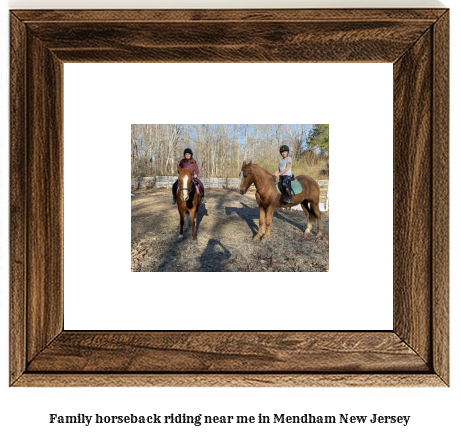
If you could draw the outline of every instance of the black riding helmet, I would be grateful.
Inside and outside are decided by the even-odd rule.
[[[183,155],[185,155],[187,153],[191,154],[191,158],[193,155],[193,153],[191,149],[190,148],[186,148],[184,151]]]
[[[282,145],[280,148],[280,154],[283,154],[281,153],[285,151],[289,152],[289,147],[286,145]]]

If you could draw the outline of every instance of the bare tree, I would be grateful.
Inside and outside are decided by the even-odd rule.
[[[308,140],[312,124],[235,124],[221,125],[199,124],[133,124],[131,128],[131,171],[133,176],[177,175],[176,165],[183,156],[184,148],[191,148],[194,153],[194,157],[199,163],[201,177],[237,177],[243,160],[252,160],[263,164],[271,170],[275,168],[280,158],[279,149],[282,144],[290,145],[294,162],[306,162],[313,167],[321,157],[316,150],[309,150]]]

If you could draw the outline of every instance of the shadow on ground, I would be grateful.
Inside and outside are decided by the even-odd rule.
[[[307,220],[303,211],[277,210],[274,214],[271,229],[271,234],[266,243],[252,241],[258,230],[259,211],[254,195],[251,191],[242,197],[236,190],[214,189],[207,190],[207,203],[200,206],[196,219],[197,244],[192,244],[192,237],[190,228],[184,232],[184,241],[179,242],[179,215],[176,206],[172,205],[170,192],[166,189],[155,189],[141,192],[136,191],[132,198],[131,237],[132,271],[137,272],[213,272],[257,271],[264,272],[290,272],[329,271],[329,212],[322,214],[323,236],[317,236],[317,224],[313,226],[311,235],[305,238],[304,233],[307,226]]]

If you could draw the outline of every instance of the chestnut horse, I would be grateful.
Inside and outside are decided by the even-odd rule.
[[[255,195],[259,208],[260,215],[258,232],[253,239],[257,240],[262,236],[264,221],[266,219],[266,226],[264,235],[262,241],[266,241],[270,234],[270,227],[275,209],[279,207],[285,208],[294,206],[301,204],[303,210],[307,218],[307,228],[305,232],[305,238],[309,234],[312,227],[312,223],[317,219],[317,235],[321,236],[321,215],[319,207],[319,203],[320,189],[318,184],[311,176],[301,175],[295,178],[302,185],[302,192],[293,196],[293,204],[285,204],[281,202],[281,197],[276,188],[274,176],[259,165],[250,162],[247,164],[244,160],[240,175],[240,194],[245,195],[251,184],[255,183],[256,191]]]
[[[193,243],[197,243],[195,228],[195,217],[201,203],[201,196],[198,194],[196,186],[193,180],[192,172],[194,168],[182,168],[177,165],[179,173],[178,180],[178,191],[176,195],[178,210],[180,217],[180,234],[178,239],[182,242],[183,238],[184,223],[186,215],[189,219],[190,217]],[[186,229],[188,226],[186,222]]]

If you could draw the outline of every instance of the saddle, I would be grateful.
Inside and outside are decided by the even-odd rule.
[[[204,194],[204,192],[201,192],[201,188],[199,183],[194,180],[192,181],[195,187],[196,191],[199,196],[203,196]],[[179,191],[179,185],[177,185],[176,190],[176,196]]]
[[[291,187],[292,195],[294,195],[298,194],[302,192],[302,187],[300,183],[295,179],[293,175],[292,174],[291,181]],[[279,194],[284,195],[285,195],[285,190],[282,184],[281,178],[280,178],[275,182],[276,184],[277,190]]]
[[[204,194],[204,192],[201,192],[201,188],[200,183],[195,181],[194,179],[193,182],[194,184],[198,195],[203,196]]]

